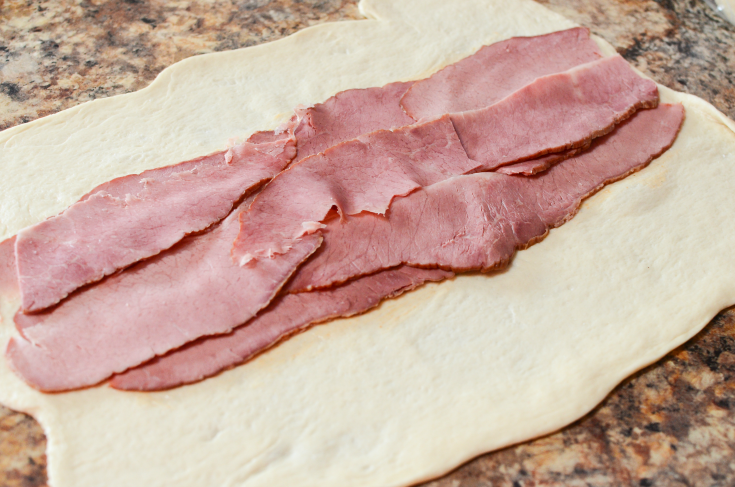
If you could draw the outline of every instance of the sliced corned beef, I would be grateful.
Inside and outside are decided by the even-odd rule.
[[[293,165],[274,179],[257,197],[248,212],[241,214],[241,229],[233,248],[233,256],[242,263],[284,252],[300,237],[320,230],[322,222],[333,206],[343,217],[365,211],[380,214],[385,213],[393,198],[453,176],[478,171],[492,170],[500,166],[587,145],[591,139],[607,132],[640,107],[654,106],[659,102],[656,84],[638,76],[621,57],[615,56],[586,64],[561,73],[540,78],[492,106],[473,111],[447,115],[431,121],[388,131],[378,131],[338,145]],[[457,144],[457,135],[467,155]],[[449,120],[457,132],[452,133]]]
[[[396,202],[388,219],[367,215],[350,218],[346,224],[334,221],[325,233],[325,252],[336,242],[351,251],[346,256],[332,252],[326,257],[318,255],[294,276],[297,282],[312,267],[333,263],[337,258],[345,266],[354,267],[363,264],[358,256],[369,255],[368,260],[381,262],[380,256],[389,256],[392,248],[404,249],[405,255],[425,254],[431,257],[418,263],[431,266],[438,264],[461,269],[490,268],[506,263],[517,248],[524,247],[573,216],[583,198],[603,185],[641,167],[672,143],[684,115],[681,106],[662,105],[659,109],[642,112],[602,140],[590,151],[538,178],[520,179],[490,174],[466,176],[429,187]],[[288,335],[313,323],[364,311],[378,303],[383,296],[417,286],[426,279],[439,280],[452,274],[422,276],[420,269],[402,266],[362,277],[337,287],[282,296],[250,322],[227,335],[205,338],[113,378],[112,387],[131,390],[159,390],[200,380],[244,361]],[[379,222],[377,226],[360,224],[363,220]],[[649,140],[645,134],[643,128],[649,129]]]
[[[246,266],[235,265],[230,256],[231,243],[240,228],[235,211],[220,225],[206,233],[187,237],[172,249],[134,266],[70,297],[51,310],[28,316],[19,314],[17,325],[25,339],[11,339],[6,352],[11,367],[30,385],[44,391],[61,391],[93,385],[111,376],[205,335],[226,333],[250,319],[269,303],[299,264],[318,247],[322,237],[314,235],[301,239],[288,254],[272,259],[263,259]]]
[[[496,172],[509,175],[516,175],[531,176],[544,171],[552,166],[573,156],[588,148],[590,144],[589,143],[582,147],[571,149],[556,153],[549,154],[525,161],[515,163],[497,168]]]
[[[15,235],[1,242],[0,243],[0,295],[6,296],[15,295],[19,293],[16,269],[15,254]]]
[[[572,67],[599,59],[601,55],[597,44],[589,38],[589,29],[579,27],[540,36],[512,38],[483,47],[474,54],[444,68],[428,78],[414,83],[400,101],[407,114],[417,120],[433,118],[448,113],[460,112],[489,106],[539,77],[568,70]]]
[[[292,137],[261,144],[245,143],[222,152],[179,164],[119,178],[100,185],[62,213],[19,232],[16,242],[17,267],[23,310],[36,311],[56,304],[74,290],[172,246],[187,234],[200,231],[225,217],[248,190],[273,177],[287,166],[296,152]]]
[[[596,43],[590,39],[588,29],[580,27],[540,36],[513,38],[483,47],[474,54],[437,72],[429,78],[415,82],[398,82],[375,88],[346,90],[317,105],[298,111],[302,118],[294,132],[298,142],[296,161],[323,151],[339,143],[373,131],[390,129],[408,125],[419,119],[435,118],[447,113],[476,109],[491,105],[523,86],[542,76],[563,71],[600,58],[601,54]]]
[[[402,264],[459,270],[489,270],[504,266],[518,248],[523,248],[544,236],[549,229],[558,226],[573,217],[583,199],[603,186],[641,168],[672,145],[685,114],[681,105],[662,105],[655,109],[642,111],[596,143],[588,150],[556,165],[535,177],[520,178],[497,173],[485,173],[459,177],[420,190],[393,203],[388,218],[366,213],[329,223],[323,233],[325,239],[319,251],[297,271],[287,287],[289,291],[295,292],[331,286],[359,276]]]
[[[510,67],[490,64],[491,79],[479,76],[478,62],[506,52],[506,56],[543,55],[536,38],[515,38],[438,73],[421,86],[499,86],[489,99],[467,89],[460,97],[444,97],[435,104],[427,103],[420,87],[406,93],[412,83],[396,83],[380,88],[346,91],[317,106],[302,110],[281,129],[253,134],[245,144],[222,153],[103,184],[59,216],[23,231],[15,243],[24,309],[35,312],[56,303],[73,290],[180,242],[172,249],[70,297],[55,308],[34,315],[18,314],[15,321],[25,338],[11,340],[6,351],[12,367],[32,386],[49,392],[89,386],[159,355],[158,359],[114,378],[116,387],[144,390],[164,388],[197,380],[234,365],[311,323],[365,311],[383,298],[452,274],[397,265],[489,270],[506,264],[515,252],[573,216],[583,197],[643,166],[672,143],[684,112],[680,107],[663,107],[638,116],[582,154],[577,152],[639,108],[658,104],[656,84],[637,76],[619,56],[576,66],[586,60],[599,58],[599,51],[583,28],[547,35],[557,45],[577,45],[580,52],[555,55],[547,62],[521,63],[522,73],[501,74]],[[323,222],[334,206],[342,217],[328,222],[326,246],[300,270],[288,291],[324,288],[363,276],[340,287],[282,297],[247,325],[227,334],[266,306],[295,269],[320,245]],[[299,137],[298,159],[306,158],[273,180],[245,213],[246,203],[219,227],[200,235],[187,237],[222,218],[250,187],[272,177],[294,157],[292,131]],[[447,115],[415,125],[397,104],[400,98],[418,110],[436,110],[441,103],[483,108]],[[83,221],[115,246],[86,235],[68,247],[65,238]],[[640,118],[655,129],[651,140],[636,140],[632,129]],[[258,158],[269,160],[246,175],[231,168]],[[204,204],[192,205],[197,189],[203,189]],[[449,178],[471,172],[492,170],[498,173]],[[545,173],[527,180],[508,175],[533,175],[557,164]],[[229,245],[237,234],[234,263],[229,256]],[[44,279],[51,282],[48,292],[34,285]],[[47,262],[63,262],[46,276]],[[415,194],[398,200],[385,218],[393,197]],[[267,174],[256,181],[247,179],[259,170]],[[238,195],[232,178],[242,177]],[[212,178],[204,189],[195,180]],[[171,207],[181,211],[170,221]],[[189,346],[159,357],[193,340]]]
[[[495,104],[486,108],[451,114],[450,118],[469,157],[479,162],[488,170],[529,158],[584,146],[592,139],[610,132],[617,123],[627,118],[639,108],[655,107],[658,103],[658,89],[653,81],[640,77],[622,57],[616,55],[582,65],[563,72],[542,77]]]
[[[330,319],[350,316],[364,312],[376,306],[384,299],[397,296],[430,281],[438,281],[454,276],[451,272],[436,269],[432,270],[403,266],[366,276],[341,286],[327,290],[287,295],[278,298],[251,321],[228,334],[203,338],[114,377],[110,384],[117,389],[146,391],[166,389],[201,380],[242,363],[285,338],[310,326]]]
[[[271,181],[255,199],[249,210],[241,215],[241,231],[235,244],[234,254],[240,263],[287,252],[297,239],[304,235],[319,231],[320,223],[334,205],[342,215],[355,214],[365,210],[384,214],[394,196],[407,194],[417,188],[435,183],[457,174],[462,174],[475,170],[479,165],[467,158],[451,123],[447,116],[433,121],[412,125],[392,131],[377,131],[337,145],[325,151],[294,164]]]
[[[296,161],[321,152],[339,143],[356,138],[360,135],[380,130],[386,130],[411,124],[415,121],[405,113],[398,102],[413,82],[398,82],[379,87],[347,90],[339,93],[324,102],[305,109],[301,113],[301,120],[293,131],[298,143]]]
[[[266,143],[275,142],[279,140],[283,140],[292,137],[292,133],[287,130],[280,130],[276,130],[266,131],[259,131],[252,134],[247,140],[248,143],[255,144],[262,144]]]

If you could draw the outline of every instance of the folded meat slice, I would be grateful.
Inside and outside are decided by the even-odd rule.
[[[13,338],[5,352],[12,368],[29,384],[43,391],[61,391],[93,385],[115,374],[140,364],[202,336],[226,333],[249,320],[270,302],[298,265],[320,245],[321,236],[312,235],[297,242],[290,253],[271,259],[265,259],[244,267],[234,264],[230,256],[231,243],[239,229],[236,211],[215,228],[203,234],[187,237],[172,249],[138,264],[68,298],[52,310],[32,315],[16,314],[16,323],[24,339]],[[248,205],[247,201],[240,205],[239,210]]]
[[[414,123],[413,119],[406,114],[398,102],[414,82],[397,82],[380,87],[347,90],[339,93],[326,101],[303,110],[301,119],[293,132],[298,142],[296,161],[321,152],[339,143],[353,139],[363,134],[405,126]]]
[[[358,279],[339,287],[326,290],[295,294],[288,294],[277,299],[247,324],[239,327],[229,334],[203,338],[112,378],[110,385],[117,389],[146,391],[166,389],[201,380],[244,362],[287,337],[317,323],[340,317],[352,316],[366,311],[378,305],[382,300],[400,295],[430,281],[438,281],[452,277],[453,273],[437,269],[430,270],[402,266]]]
[[[222,152],[179,164],[119,178],[100,185],[59,215],[19,231],[16,242],[17,268],[23,310],[34,312],[56,304],[74,290],[172,246],[187,234],[203,230],[226,216],[248,190],[273,177],[287,166],[295,154],[295,143],[292,137],[261,144],[244,143]]]
[[[287,252],[300,236],[313,233],[320,228],[320,222],[335,205],[342,215],[354,214],[365,210],[383,214],[394,196],[407,194],[417,188],[478,169],[478,164],[468,159],[450,120],[446,116],[434,121],[403,127],[394,131],[377,131],[337,145],[294,164],[271,181],[255,199],[249,210],[241,215],[241,231],[235,243],[234,254],[242,265],[255,258],[267,257]]]
[[[444,114],[471,110],[491,105],[539,77],[568,70],[572,67],[599,59],[601,55],[598,45],[589,37],[589,29],[579,27],[540,36],[513,38],[482,47],[474,54],[442,69],[427,79],[418,81],[410,87],[400,102],[406,113],[416,120],[434,118]]]
[[[608,133],[616,124],[632,115],[637,109],[655,107],[658,103],[658,91],[655,83],[639,76],[621,56],[616,55],[573,68],[565,72],[542,77],[490,107],[451,114],[450,118],[469,157],[481,163],[488,170],[515,162],[556,152],[582,147],[592,139]]]
[[[662,105],[655,109],[642,111],[593,145],[589,150],[556,165],[536,177],[522,178],[496,173],[484,173],[459,177],[425,188],[394,202],[387,218],[366,213],[349,218],[345,221],[332,220],[323,233],[325,239],[319,251],[297,271],[288,286],[288,291],[297,292],[326,287],[401,264],[460,270],[491,270],[506,265],[516,250],[525,247],[542,238],[550,228],[557,227],[572,218],[584,198],[606,185],[643,167],[673,144],[685,114],[682,105]]]
[[[366,211],[384,215],[393,198],[451,177],[472,172],[493,170],[501,166],[587,145],[591,139],[608,132],[639,108],[658,104],[658,91],[654,82],[640,77],[619,55],[589,63],[565,72],[540,78],[492,106],[473,111],[446,115],[437,119],[389,131],[378,131],[338,145],[293,165],[270,182],[254,201],[249,211],[241,215],[241,229],[233,248],[233,256],[242,263],[284,252],[301,236],[320,230],[321,223],[334,206],[343,217]]]
[[[532,176],[544,171],[552,166],[569,158],[579,153],[590,146],[589,143],[582,147],[571,149],[556,153],[549,154],[532,159],[500,167],[495,171],[503,174],[512,175]]]

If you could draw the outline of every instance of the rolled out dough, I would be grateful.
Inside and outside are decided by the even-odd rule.
[[[731,23],[735,25],[735,0],[715,0],[716,5],[716,9]]]
[[[675,146],[647,169],[609,187],[586,202],[577,217],[528,250],[519,253],[508,271],[493,276],[467,275],[393,299],[367,315],[315,327],[242,366],[201,383],[162,393],[125,393],[102,386],[72,393],[45,395],[28,388],[0,361],[0,403],[36,416],[48,436],[48,473],[52,487],[210,486],[403,486],[442,474],[478,454],[554,431],[584,415],[627,375],[656,360],[698,332],[720,310],[735,301],[735,253],[731,250],[732,228],[722,224],[722,215],[735,210],[735,124],[704,101],[661,87],[663,102],[684,102],[688,116]],[[246,49],[191,58],[166,69],[148,88],[132,94],[96,101],[0,133],[0,216],[2,237],[58,212],[101,181],[219,150],[229,138],[276,126],[294,105],[321,101],[339,90],[423,77],[487,44],[512,36],[541,34],[575,25],[532,1],[516,0],[512,7],[500,0],[363,0],[360,7],[369,20],[316,26],[277,42]],[[14,332],[11,317],[19,302],[6,296],[1,303],[0,347]]]

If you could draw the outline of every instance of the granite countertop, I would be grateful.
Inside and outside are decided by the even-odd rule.
[[[353,0],[119,0],[0,0],[0,131],[93,99],[133,91],[146,86],[163,68],[188,56],[249,46],[283,37],[314,23],[361,18]],[[554,485],[718,486],[735,485],[735,309],[723,311],[695,338],[618,386],[601,405],[582,419],[552,435],[481,456],[444,477],[428,483],[423,487],[462,487]],[[548,7],[574,20],[611,42],[626,59],[655,79],[671,88],[701,96],[735,119],[735,28],[715,15],[702,0],[540,0]],[[32,417],[0,407],[0,487],[37,487],[46,485],[44,434]]]

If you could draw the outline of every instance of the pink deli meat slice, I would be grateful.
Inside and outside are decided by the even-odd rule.
[[[378,131],[338,145],[293,165],[274,179],[256,198],[248,212],[241,214],[241,229],[233,248],[233,256],[242,263],[284,252],[300,237],[320,230],[323,221],[334,206],[343,217],[365,211],[384,215],[393,198],[457,175],[492,170],[500,166],[584,146],[593,138],[612,130],[615,125],[641,107],[655,106],[659,101],[656,84],[638,76],[621,57],[615,56],[590,63],[565,72],[540,78],[494,105],[479,110],[449,115],[430,121],[390,131]],[[457,136],[467,153],[457,145]]]
[[[523,86],[542,76],[560,72],[601,58],[599,47],[589,36],[589,29],[580,27],[535,37],[517,37],[482,47],[474,54],[442,69],[427,79],[418,81],[410,87],[400,102],[406,113],[416,120],[434,118],[445,114],[477,109],[494,104]]]
[[[339,143],[373,131],[390,129],[408,125],[421,118],[435,118],[444,114],[489,106],[539,77],[563,71],[600,58],[601,54],[596,43],[590,39],[588,29],[580,27],[536,37],[514,38],[481,48],[478,52],[438,72],[427,79],[416,82],[398,82],[374,88],[348,90],[337,94],[326,101],[303,110],[301,119],[294,133],[298,141],[297,161],[321,152]]]
[[[618,123],[632,115],[637,109],[655,107],[658,103],[658,91],[655,83],[636,74],[622,57],[616,55],[573,68],[568,71],[540,78],[490,107],[449,115],[469,158],[479,162],[488,170],[522,160],[584,146],[592,139],[608,133]]]
[[[561,152],[549,154],[533,159],[515,163],[496,169],[496,172],[509,175],[514,175],[531,176],[537,174],[546,170],[552,166],[569,158],[581,152],[590,146],[586,143],[585,147],[570,149]]]
[[[393,131],[377,131],[337,145],[295,164],[272,180],[255,199],[249,210],[241,215],[241,231],[235,243],[234,255],[242,265],[255,258],[262,258],[287,252],[297,239],[318,230],[320,223],[335,205],[342,216],[367,211],[384,213],[394,196],[407,194],[417,188],[435,183],[457,174],[462,174],[478,169],[478,164],[468,159],[449,119],[445,117],[427,123],[412,125]]]
[[[298,143],[296,161],[321,152],[339,143],[353,139],[363,134],[405,126],[414,123],[413,119],[407,115],[400,106],[399,101],[413,82],[396,82],[381,87],[347,90],[339,93],[326,101],[303,110],[302,117],[294,131]]]
[[[428,281],[438,281],[452,277],[453,273],[437,269],[431,270],[402,266],[358,279],[339,287],[321,291],[286,295],[278,299],[247,324],[239,327],[229,334],[203,338],[112,378],[110,385],[119,389],[145,391],[166,389],[201,380],[244,362],[287,337],[317,323],[340,317],[350,316],[364,312],[376,306],[384,299],[397,296],[413,289]]]
[[[293,272],[320,244],[322,238],[316,234],[300,240],[288,254],[274,259],[265,259],[244,267],[234,264],[230,256],[231,243],[239,229],[236,211],[220,225],[204,234],[187,237],[172,249],[130,268],[72,296],[50,311],[32,315],[16,314],[16,323],[24,339],[13,338],[5,352],[12,368],[29,384],[43,391],[60,391],[89,386],[203,336],[226,333],[249,320],[270,302]]]
[[[481,108],[493,104],[523,86],[542,76],[563,71],[599,59],[601,55],[597,44],[590,39],[588,29],[580,27],[541,36],[514,38],[481,48],[478,52],[436,73],[427,79],[416,82],[396,82],[381,87],[349,90],[339,93],[324,102],[299,112],[302,117],[294,132],[299,146],[295,162],[321,152],[337,144],[377,130],[387,130],[408,125],[421,118],[435,118],[447,113]]]
[[[263,144],[245,143],[219,153],[178,164],[116,179],[101,185],[59,215],[20,231],[16,243],[17,266],[23,310],[34,312],[56,304],[74,290],[143,259],[148,258],[172,246],[187,234],[203,230],[226,216],[247,191],[273,177],[287,166],[296,153],[294,139],[283,139]]]
[[[673,144],[685,114],[681,105],[661,105],[656,109],[643,111],[594,144],[588,151],[558,164],[536,177],[522,178],[495,173],[485,173],[459,177],[420,190],[407,197],[394,201],[388,218],[369,214],[356,215],[344,221],[332,220],[323,233],[325,239],[319,251],[297,271],[288,286],[287,291],[296,292],[332,286],[356,277],[402,264],[460,270],[489,270],[502,267],[508,263],[516,249],[524,248],[543,237],[549,229],[559,226],[573,217],[582,200],[605,185],[644,167]]]
[[[259,144],[270,143],[275,142],[281,140],[288,139],[292,137],[292,131],[284,130],[273,130],[269,131],[261,131],[253,133],[247,140],[248,143],[255,144]]]
[[[19,292],[16,269],[15,252],[15,235],[1,242],[0,243],[0,295],[6,297],[13,296],[17,296]]]

